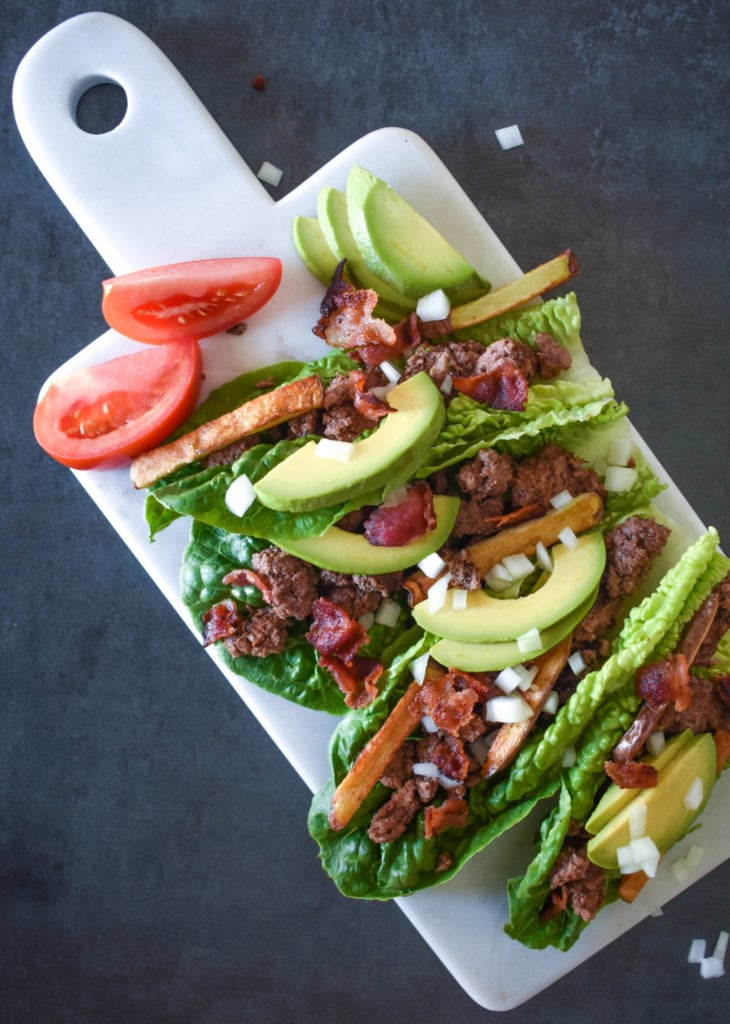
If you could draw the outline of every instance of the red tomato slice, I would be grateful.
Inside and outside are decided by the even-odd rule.
[[[282,274],[281,260],[271,257],[244,257],[202,260],[145,269],[103,281],[102,312],[109,326],[129,338],[151,344],[204,338],[228,329],[245,321],[267,303],[279,287]]]
[[[157,445],[187,417],[195,406],[200,388],[202,369],[201,353],[197,342],[185,341],[143,350],[60,376],[52,382],[36,406],[33,422],[35,436],[42,449],[59,462],[76,470],[116,464]]]

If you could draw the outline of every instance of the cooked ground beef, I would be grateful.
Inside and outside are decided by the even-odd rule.
[[[605,897],[605,873],[603,869],[593,864],[588,858],[585,847],[565,848],[559,855],[555,863],[550,879],[551,890],[566,889],[567,903],[584,921],[590,921],[596,914],[602,905]]]
[[[483,344],[475,341],[463,341],[440,344],[426,344],[418,345],[409,356],[404,367],[403,377],[408,378],[424,370],[439,388],[447,375],[456,376],[470,376],[474,374],[477,361],[485,351]]]
[[[259,435],[251,435],[251,436],[240,439],[230,444],[219,450],[208,455],[201,460],[201,466],[205,468],[213,466],[231,465],[234,462],[243,454],[251,448],[260,443],[261,439]]]
[[[716,681],[692,676],[690,682],[691,704],[686,710],[678,712],[672,702],[659,720],[658,728],[664,731],[674,733],[689,729],[696,734],[721,730],[730,730],[730,708],[722,698],[720,688]]]
[[[495,531],[488,526],[487,522],[491,517],[500,515],[503,511],[503,501],[499,498],[490,498],[483,501],[473,498],[461,501],[452,534],[453,539],[484,537]]]
[[[534,340],[538,363],[537,374],[541,380],[550,380],[571,367],[572,361],[570,354],[564,347],[558,344],[552,336],[546,333],[540,332],[535,336]]]
[[[442,553],[452,577],[450,582],[452,587],[468,590],[478,590],[481,585],[481,575],[471,559],[468,549],[453,553]]]
[[[392,789],[400,789],[411,776],[416,752],[416,745],[414,741],[406,741],[401,747],[386,768],[379,780],[385,786]]]
[[[322,427],[324,436],[333,440],[352,441],[359,437],[363,432],[373,428],[373,421],[356,410],[353,405],[338,405],[322,412]]]
[[[353,618],[358,618],[367,613],[376,611],[382,599],[382,595],[376,590],[361,590],[355,582],[355,578],[346,574],[323,569],[320,575],[320,579],[318,589],[320,594],[336,604]]]
[[[730,629],[730,573],[720,583],[715,590],[719,594],[720,602],[716,615],[711,627],[693,663],[698,666],[711,666],[717,645],[722,636]]]
[[[287,437],[295,439],[312,435],[320,435],[322,430],[320,410],[312,410],[288,421],[287,426]]]
[[[257,609],[249,616],[243,619],[235,635],[224,640],[224,644],[229,653],[234,657],[245,655],[260,657],[281,653],[285,649],[287,638],[287,622],[276,614],[270,607]]]
[[[575,496],[583,492],[593,491],[603,498],[605,493],[597,474],[581,459],[557,445],[548,445],[535,455],[531,456],[516,464],[511,492],[512,505],[517,508],[534,503],[548,510],[550,498],[564,490]]]
[[[491,342],[477,361],[475,369],[475,374],[488,373],[500,369],[508,362],[513,364],[529,382],[535,375],[537,371],[538,360],[535,352],[530,346],[519,341],[507,338]]]
[[[276,547],[270,547],[254,554],[252,561],[253,568],[265,581],[270,588],[269,601],[272,608],[280,618],[306,619],[311,613],[312,605],[317,596],[317,572],[310,564],[287,553]]]
[[[385,804],[381,806],[373,816],[368,830],[368,834],[371,840],[377,843],[385,843],[390,842],[401,836],[421,808],[421,801],[418,795],[415,779],[411,778],[404,786],[394,792]]]
[[[639,585],[647,576],[654,559],[664,546],[670,533],[668,528],[647,517],[631,516],[612,529],[606,536],[607,562],[602,584],[608,597],[622,597],[634,592]]]
[[[457,482],[464,493],[479,500],[504,496],[511,484],[514,471],[513,459],[507,454],[500,454],[492,449],[481,449],[473,460],[461,468],[457,475]]]

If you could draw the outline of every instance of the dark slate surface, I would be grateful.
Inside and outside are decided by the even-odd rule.
[[[39,386],[58,363],[103,331],[98,299],[105,267],[34,167],[15,130],[10,103],[11,78],[22,55],[45,30],[87,8],[78,2],[9,2],[2,7],[2,239],[4,468],[0,813],[0,1019],[15,1024],[193,1024],[302,1021],[480,1021],[493,1017],[464,994],[395,906],[352,903],[339,896],[321,871],[305,826],[310,794],[237,697],[220,677],[70,474],[35,447],[29,421]],[[527,268],[569,245],[579,253],[584,270],[579,285],[588,349],[631,406],[634,421],[702,517],[728,536],[727,163],[728,6],[720,2],[631,3],[397,2],[142,3],[129,1],[97,5],[132,21],[166,51],[250,165],[270,159],[287,172],[281,189],[293,187],[364,132],[390,124],[414,129],[438,152],[521,265]],[[726,1020],[729,978],[704,982],[685,959],[690,940],[730,927],[730,864],[726,864],[602,953],[502,1020],[526,1022]],[[503,154],[493,129],[517,122],[526,145]],[[250,89],[257,72],[269,79],[265,94]]]

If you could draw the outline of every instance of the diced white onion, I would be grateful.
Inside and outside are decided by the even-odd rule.
[[[443,320],[447,318],[451,308],[449,299],[443,289],[438,289],[419,298],[416,307],[416,312],[419,319],[424,322]]]
[[[453,389],[453,380],[450,374],[446,374],[443,380],[439,390],[446,396],[450,395]]]
[[[558,510],[570,504],[573,499],[571,493],[566,489],[565,489],[553,495],[550,499],[550,503],[552,507]]]
[[[315,446],[314,453],[319,458],[344,462],[348,461],[352,455],[353,451],[353,442],[337,440],[328,438],[321,438]]]
[[[701,806],[703,798],[703,786],[702,779],[698,776],[693,781],[685,793],[683,799],[683,803],[686,809],[691,811],[696,810]]]
[[[438,768],[433,762],[416,762],[413,766],[413,774],[429,778],[438,778],[440,773]]]
[[[491,698],[486,703],[485,716],[488,721],[504,723],[516,723],[528,721],[533,715],[532,710],[519,693],[512,693],[507,695]]]
[[[691,872],[689,866],[684,858],[680,858],[671,865],[671,870],[674,877],[677,882],[682,883],[690,876]]]
[[[685,857],[686,864],[692,868],[697,868],[701,862],[704,855],[704,849],[701,847],[693,844]]]
[[[435,579],[446,567],[446,563],[436,551],[427,556],[418,563],[418,567],[429,579]]]
[[[451,573],[446,573],[435,582],[428,590],[427,596],[430,614],[434,614],[440,610],[445,604],[448,587],[451,577]]]
[[[640,862],[640,867],[649,878],[655,878],[660,859],[660,854],[657,849],[656,853]]]
[[[523,144],[523,139],[518,125],[514,124],[506,127],[495,130],[495,134],[502,150],[507,150],[519,146]]]
[[[573,530],[569,527],[565,527],[559,534],[559,539],[567,548],[575,548],[578,544],[578,540]]]
[[[654,877],[660,860],[660,853],[653,840],[645,835],[640,837],[631,839],[628,844],[617,849],[617,858],[620,871],[625,874],[633,873],[638,870],[642,870],[650,877]]]
[[[432,734],[438,732],[438,727],[431,716],[425,715],[420,719],[422,727],[426,733]]]
[[[228,488],[225,495],[225,505],[232,514],[238,517],[242,517],[255,500],[255,494],[252,482],[244,473],[234,480]]]
[[[498,565],[493,566],[485,576],[485,582],[488,587],[496,592],[507,589],[514,581],[509,573],[501,563],[496,564]]]
[[[542,646],[542,640],[538,629],[534,627],[516,638],[516,642],[518,649],[521,654],[529,654],[540,650]]]
[[[261,166],[257,174],[259,179],[275,187],[279,185],[283,173],[281,169],[268,161],[264,161]]]
[[[378,607],[375,617],[375,622],[386,627],[392,628],[397,624],[400,614],[401,609],[398,603],[389,598],[385,598]]]
[[[615,438],[610,442],[608,452],[607,461],[610,466],[626,467],[631,457],[632,449],[632,442],[630,438]]]
[[[507,695],[517,689],[522,680],[521,676],[514,667],[507,667],[499,672],[494,681],[497,686]]]
[[[447,776],[442,773],[438,773],[438,778],[440,785],[444,788],[449,789],[454,788],[462,784],[460,780],[455,780]]]
[[[381,504],[381,508],[393,507],[403,503],[406,499],[408,494],[408,487],[405,485],[401,485],[387,495]]]
[[[581,674],[585,670],[586,666],[585,660],[579,651],[575,651],[569,657],[567,662],[572,671],[576,676]]]
[[[629,811],[628,815],[629,821],[629,829],[630,839],[637,839],[645,834],[646,826],[646,804],[635,800],[629,805]]]
[[[530,559],[523,553],[508,555],[503,558],[501,563],[510,575],[514,581],[526,578],[534,571],[534,566]]]
[[[571,767],[575,764],[577,755],[576,750],[574,745],[568,745],[563,752],[561,759],[561,763],[563,767]]]
[[[691,964],[700,964],[705,957],[706,953],[706,939],[693,939],[691,943],[687,958],[687,962]]]
[[[702,978],[706,980],[721,977],[725,974],[724,963],[714,956],[710,956],[703,959],[700,965],[700,973]]]
[[[637,865],[630,842],[629,844],[619,847],[616,849],[618,867],[621,872],[626,874],[631,873],[637,870]]]
[[[659,852],[653,840],[650,836],[643,834],[631,840],[630,845],[633,851],[635,860],[639,862],[658,856]]]
[[[666,745],[666,738],[664,733],[659,730],[654,730],[649,736],[646,743],[647,749],[650,754],[656,756],[662,752]]]
[[[549,551],[541,540],[537,542],[536,549],[536,559],[539,566],[546,571],[552,572],[553,568],[552,558]]]
[[[713,953],[713,957],[723,962],[726,954],[729,936],[727,931],[722,930],[719,934]]]
[[[635,484],[638,477],[638,472],[634,467],[612,466],[608,466],[604,478],[604,486],[606,491],[615,493],[628,492]]]
[[[379,367],[386,377],[391,383],[395,383],[401,379],[401,371],[391,362],[386,360],[380,363]]]
[[[410,671],[415,681],[420,685],[424,683],[426,669],[428,664],[429,656],[428,652],[415,659],[410,665]]]
[[[533,665],[529,667],[523,664],[520,664],[515,666],[515,670],[521,678],[518,688],[523,692],[529,689],[538,672],[538,665]]]
[[[375,616],[373,612],[366,612],[358,618],[358,622],[367,630],[371,628],[375,621]]]
[[[393,389],[396,385],[396,382],[392,382],[382,386],[370,388],[370,392],[378,398],[382,400],[386,400],[387,396]]]
[[[487,757],[493,740],[487,736],[481,736],[468,744],[468,748],[471,755],[479,765],[483,765]]]
[[[452,607],[455,612],[466,610],[467,607],[468,591],[462,588],[454,588],[452,591]]]
[[[553,715],[557,712],[559,705],[559,698],[557,692],[551,692],[548,696],[543,707],[543,712],[549,714]]]

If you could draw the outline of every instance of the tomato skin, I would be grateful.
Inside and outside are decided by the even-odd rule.
[[[174,341],[200,339],[226,330],[245,321],[265,305],[278,289],[282,275],[282,262],[276,257],[240,257],[200,260],[144,269],[102,281],[102,312],[109,326],[129,338],[149,344],[162,344]]]
[[[197,403],[202,377],[202,357],[197,341],[183,341],[153,348],[149,347],[84,369],[72,371],[53,380],[40,399],[34,411],[33,424],[36,441],[55,460],[74,469],[87,469],[114,466],[159,444],[191,413]]]

